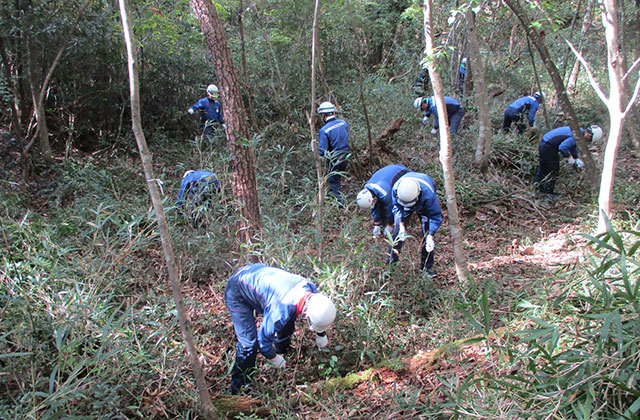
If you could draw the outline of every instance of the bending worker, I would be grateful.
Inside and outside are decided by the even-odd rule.
[[[356,198],[356,202],[361,209],[370,210],[373,221],[373,237],[379,237],[381,233],[381,227],[385,225],[385,232],[392,233],[394,221],[392,196],[391,198],[392,188],[399,178],[409,172],[405,166],[396,164],[383,167],[374,173],[364,187],[358,194]]]
[[[406,225],[414,212],[420,217],[422,232],[420,269],[426,272],[427,276],[432,278],[436,276],[433,269],[435,244],[433,237],[442,223],[442,211],[436,193],[435,182],[426,174],[415,172],[409,172],[400,178],[392,189],[393,211],[395,220],[394,229],[394,244],[389,251],[388,263],[394,263],[398,261],[406,236]]]
[[[504,121],[501,130],[509,132],[511,124],[515,122],[518,131],[521,135],[527,127],[527,122],[529,127],[535,127],[535,115],[539,107],[539,104],[543,102],[545,97],[542,92],[537,92],[532,95],[519,98],[508,106],[504,113]]]
[[[204,170],[196,170],[198,171],[189,170],[184,173],[177,197],[177,201],[176,205],[180,208],[187,204],[195,206],[209,203],[213,195],[218,194],[222,188],[221,180],[214,173]]]
[[[413,105],[419,111],[425,111],[425,116],[423,119],[423,124],[425,124],[429,121],[429,117],[433,114],[435,118],[433,129],[431,131],[432,134],[436,134],[439,127],[439,122],[435,97],[432,96],[428,98],[420,97],[416,98]],[[448,120],[450,127],[450,132],[454,134],[457,133],[460,123],[464,115],[464,110],[460,103],[453,98],[446,96],[444,96]]]
[[[545,134],[539,144],[539,166],[535,178],[536,191],[546,194],[553,194],[557,177],[559,170],[559,161],[558,152],[564,157],[569,165],[575,165],[578,169],[584,166],[583,160],[579,159],[579,152],[571,131],[570,127],[564,126],[551,130]],[[598,125],[591,125],[586,130],[580,129],[587,141],[597,141],[601,139],[603,135],[603,131]]]
[[[300,316],[308,321],[310,329],[316,333],[316,345],[320,348],[328,347],[328,339],[325,332],[335,320],[336,309],[332,301],[324,295],[319,293],[316,286],[303,277],[272,267],[261,264],[251,264],[238,269],[228,280],[225,293],[225,301],[237,336],[236,357],[232,372],[230,392],[234,394],[240,393],[243,387],[248,383],[253,372],[258,350],[275,368],[282,369],[287,365],[282,355],[288,349],[295,326],[296,317]],[[258,330],[254,314],[262,314],[262,321]]]

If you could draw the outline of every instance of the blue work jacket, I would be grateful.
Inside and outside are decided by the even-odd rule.
[[[234,289],[239,296],[234,296],[237,301],[242,301],[247,306],[243,308],[228,307],[229,311],[252,309],[257,314],[264,314],[258,332],[258,349],[268,360],[276,356],[273,345],[276,333],[287,325],[290,320],[297,317],[296,311],[297,305],[308,292],[317,293],[317,287],[305,278],[280,269],[258,263],[245,266],[236,271],[228,281],[237,281],[239,287]]]
[[[320,156],[324,156],[326,152],[331,152],[348,153],[350,149],[348,141],[349,133],[347,122],[341,119],[338,119],[334,116],[330,116],[327,120],[324,126],[320,129],[318,134],[319,140],[318,151]]]
[[[540,146],[553,147],[562,154],[563,157],[567,158],[571,156],[576,159],[579,157],[579,152],[571,131],[570,126],[564,126],[552,130],[546,133],[541,141]],[[584,135],[584,129],[580,128],[581,131]]]
[[[415,172],[409,172],[400,178],[392,188],[393,211],[396,225],[404,220],[408,219],[414,212],[421,217],[427,217],[429,220],[429,234],[434,235],[442,223],[442,211],[436,193],[435,182],[426,174]],[[397,190],[401,180],[406,178],[410,178],[414,179],[419,183],[421,191],[417,201],[412,207],[405,207],[398,203],[398,195]]]
[[[428,104],[429,108],[425,112],[426,117],[430,117],[433,113],[435,119],[434,123],[434,127],[436,130],[439,129],[439,122],[435,97],[431,96],[428,100]],[[458,101],[451,97],[446,96],[444,97],[448,118],[454,114],[459,111],[462,107]]]
[[[219,191],[221,187],[221,182],[216,175],[208,171],[202,170],[194,171],[183,177],[177,197],[176,206],[181,207],[186,199],[197,203],[205,192],[215,193]]]
[[[201,111],[201,121],[203,124],[209,121],[215,121],[223,124],[224,122],[221,110],[221,106],[220,102],[214,99],[208,97],[200,99],[197,103],[190,107],[192,109]]]
[[[528,114],[527,118],[530,125],[533,126],[534,122],[535,115],[539,107],[539,103],[537,99],[533,96],[525,96],[518,99],[508,106],[517,110],[516,114],[528,110]]]
[[[392,188],[396,181],[403,175],[410,171],[405,166],[398,164],[394,164],[383,167],[374,173],[364,187],[370,191],[377,198],[377,202],[371,210],[371,215],[375,224],[379,225],[383,223],[391,224],[394,219],[393,212],[393,203],[391,195]]]

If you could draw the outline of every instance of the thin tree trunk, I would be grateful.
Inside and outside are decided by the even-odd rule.
[[[49,133],[46,121],[46,115],[44,107],[44,101],[54,71],[61,59],[63,53],[69,43],[76,26],[85,10],[88,6],[91,0],[86,0],[84,4],[79,8],[75,20],[71,26],[65,40],[60,47],[41,84],[39,84],[36,69],[38,64],[35,55],[36,49],[31,40],[27,41],[27,45],[29,81],[34,110],[36,115],[37,125],[35,137],[39,138],[41,152],[45,161],[49,163],[53,162],[53,158],[49,140]],[[30,148],[33,143],[31,141],[23,151],[23,162],[25,162]],[[23,175],[25,184],[27,171],[23,167]]]
[[[474,71],[474,90],[479,117],[479,127],[478,138],[476,143],[475,162],[481,172],[487,172],[489,157],[491,150],[492,137],[491,122],[486,85],[485,74],[476,31],[475,26],[475,14],[470,8],[465,11],[465,16],[467,24],[467,30],[469,42],[469,49],[471,65]]]
[[[533,50],[531,49],[529,37],[526,37],[527,46],[531,60],[533,72],[537,90],[542,92],[539,74],[537,68],[535,61],[535,55]],[[547,130],[550,130],[553,126],[552,122],[551,124],[545,100],[541,103],[546,126]]]
[[[3,38],[0,36],[0,56],[2,60],[5,78],[13,95],[11,106],[11,115],[13,127],[13,131],[17,139],[22,143],[22,137],[21,110],[19,104],[19,96],[18,89],[13,79],[11,71],[11,67],[9,59],[4,46]]]
[[[241,45],[241,54],[242,70],[243,84],[246,90],[249,107],[250,124],[253,129],[257,131],[257,124],[258,124],[255,111],[255,101],[252,88],[248,76],[246,58],[246,53],[244,32],[243,17],[244,9],[243,0],[239,0],[239,5],[238,22]]]
[[[34,136],[39,139],[40,151],[45,161],[49,163],[53,162],[52,153],[48,137],[49,133],[46,121],[46,115],[43,102],[46,92],[46,85],[38,86],[36,71],[37,65],[35,55],[35,46],[30,42],[28,42],[28,68],[29,76],[28,80],[37,122],[36,132]],[[34,143],[29,143],[23,151],[23,156],[29,153],[30,146]],[[61,49],[53,64],[56,64],[63,49]],[[26,177],[24,180],[26,184]]]
[[[443,169],[443,174],[445,194],[455,263],[458,278],[461,282],[465,282],[469,279],[469,275],[466,258],[463,249],[463,236],[455,192],[455,177],[453,168],[451,140],[449,130],[449,126],[444,98],[444,90],[439,71],[434,63],[430,61],[428,68],[438,111],[440,139],[440,159]],[[434,43],[431,25],[432,19],[431,0],[424,0],[424,26],[427,56],[433,58],[434,54]]]
[[[367,133],[369,152],[368,158],[370,163],[372,161],[373,145],[371,130],[371,126],[364,94],[364,67],[363,63],[365,54],[364,43],[364,31],[360,28],[355,28],[354,30],[359,46],[360,57],[359,58],[359,87],[360,99],[362,106],[365,119],[365,124],[367,129]]]
[[[180,286],[180,281],[173,250],[170,240],[169,232],[156,179],[154,175],[151,155],[148,149],[141,123],[139,94],[138,67],[134,36],[127,9],[126,0],[119,0],[119,4],[127,53],[130,87],[132,127],[139,150],[147,184],[156,216],[173,296],[175,303],[180,327],[195,380],[203,406],[206,419],[215,419],[215,413],[194,342],[191,334],[190,323],[187,316]]]
[[[606,232],[607,228],[605,216],[611,219],[611,199],[615,174],[615,166],[625,115],[623,103],[623,66],[624,60],[618,38],[618,30],[619,24],[615,0],[602,0],[602,20],[605,31],[605,36],[607,43],[607,65],[609,77],[610,96],[606,104],[609,111],[610,121],[610,127],[605,154],[598,201],[599,205],[598,233]]]
[[[516,16],[520,22],[530,40],[534,43],[552,81],[558,97],[559,103],[566,117],[573,136],[579,148],[582,159],[585,164],[585,173],[591,187],[593,189],[597,188],[599,171],[596,166],[586,141],[580,130],[580,125],[570,100],[567,93],[562,79],[544,43],[543,38],[539,35],[522,7],[517,0],[504,0],[506,4]]]
[[[226,126],[227,146],[231,155],[232,187],[235,199],[236,210],[243,217],[238,221],[236,233],[239,244],[251,244],[253,240],[260,232],[260,211],[257,190],[257,182],[255,172],[255,159],[253,149],[245,145],[248,140],[248,126],[239,87],[237,72],[231,54],[223,25],[211,0],[190,0],[190,5],[201,24],[201,28],[208,45],[220,87],[223,116]]]
[[[582,50],[583,40],[585,39],[589,26],[594,0],[588,0],[585,11],[585,14],[581,29],[580,40],[578,51],[582,54],[583,48]],[[580,61],[576,59],[568,79],[567,84],[567,90],[571,95],[575,88],[580,68]]]
[[[321,261],[324,247],[324,212],[323,214],[324,201],[325,179],[323,175],[322,161],[318,151],[318,141],[315,131],[316,97],[316,54],[319,7],[319,0],[315,0],[312,33],[311,58],[311,96],[310,111],[308,115],[308,121],[310,132],[312,150],[316,164],[316,168],[318,183],[318,200],[317,215],[318,225],[317,240],[319,248],[318,254]]]

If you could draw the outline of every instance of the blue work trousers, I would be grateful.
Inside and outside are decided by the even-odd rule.
[[[435,249],[429,253],[425,249],[425,244],[426,238],[429,232],[429,218],[425,216],[421,216],[422,237],[421,244],[421,249],[420,270],[431,270],[434,264],[434,257]],[[396,224],[393,231],[394,245],[390,247],[387,262],[387,264],[394,263],[399,260],[399,255],[405,242],[397,239],[399,231],[399,224]],[[410,218],[406,218],[404,221],[406,227]]]

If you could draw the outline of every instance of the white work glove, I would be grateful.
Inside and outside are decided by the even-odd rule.
[[[189,108],[188,111],[189,114],[193,115],[195,111],[194,110],[193,108]]]
[[[427,124],[429,120],[429,117],[424,116],[422,120],[423,124]]]
[[[435,246],[434,240],[432,235],[428,235],[426,238],[425,243],[425,249],[427,252],[431,252],[434,250]]]
[[[574,165],[576,161],[573,157],[574,156],[569,156],[566,161],[567,161],[568,166],[569,165]]]
[[[584,162],[580,159],[576,159],[575,164],[577,168],[582,168],[584,166]]]
[[[372,233],[374,238],[378,238],[380,236],[381,232],[381,227],[379,226],[374,226],[373,231]]]
[[[406,230],[403,225],[399,229],[399,234],[398,232],[397,240],[402,241],[404,241],[406,237]]]
[[[430,132],[431,134],[435,134],[437,133],[437,129],[433,128]]]
[[[222,125],[223,129],[226,129],[227,127],[227,126],[224,122]]]
[[[278,369],[284,369],[286,366],[286,362],[282,355],[277,355],[273,358],[268,360],[274,368]]]
[[[392,234],[393,230],[394,229],[390,226],[386,226],[384,230],[385,234],[385,236]]]
[[[326,335],[326,334],[322,335],[316,335],[315,341],[317,346],[318,346],[318,349],[321,350],[326,348],[328,344],[328,339]]]

